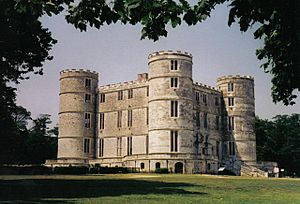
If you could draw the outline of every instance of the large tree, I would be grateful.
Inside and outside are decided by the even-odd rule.
[[[278,115],[271,120],[263,120],[256,117],[256,124],[255,131],[256,129],[257,147],[257,154],[258,160],[267,161],[273,161],[277,162],[280,168],[284,168],[287,174],[291,175],[295,172],[299,177],[300,173],[300,114],[292,114],[291,116],[285,115]]]

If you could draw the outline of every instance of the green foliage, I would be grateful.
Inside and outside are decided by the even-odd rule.
[[[70,5],[66,16],[67,22],[74,24],[74,26],[82,31],[86,31],[88,26],[99,28],[105,24],[109,24],[119,22],[126,24],[127,23],[134,25],[138,23],[142,24],[141,38],[148,38],[156,41],[161,36],[167,37],[166,25],[170,24],[174,28],[184,22],[191,26],[201,22],[207,18],[216,5],[228,2],[230,8],[228,24],[229,26],[237,20],[241,31],[245,32],[254,24],[258,25],[258,29],[254,33],[254,39],[264,38],[264,46],[256,51],[258,59],[264,61],[261,66],[264,70],[272,75],[272,81],[273,85],[272,90],[273,101],[276,103],[281,101],[286,105],[294,105],[296,96],[293,91],[300,88],[299,78],[300,78],[299,56],[300,50],[300,15],[298,14],[300,9],[300,1],[294,0],[287,0],[283,1],[271,0],[264,1],[258,0],[200,0],[194,5],[190,5],[188,1],[184,0],[175,1],[171,0],[127,0],[107,1],[103,0],[99,1],[82,0],[77,4]]]
[[[168,174],[169,172],[168,168],[157,168],[156,170],[155,168],[155,173],[164,174]]]
[[[294,114],[290,116],[286,115],[279,115],[274,117],[272,121],[256,118],[256,129],[257,151],[257,159],[264,161],[274,161],[278,162],[279,167],[284,169],[288,175],[292,175],[295,171],[299,177],[300,173],[300,114]]]

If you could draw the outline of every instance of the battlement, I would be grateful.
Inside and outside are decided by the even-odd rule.
[[[235,80],[233,79],[243,79],[254,80],[254,77],[248,75],[244,76],[236,75],[229,75],[225,76],[222,76],[217,79],[217,82],[225,80],[231,79]]]
[[[85,73],[94,74],[98,75],[98,72],[89,70],[90,69],[66,69],[61,71],[60,70],[60,75],[67,73],[80,73],[87,74]]]
[[[149,59],[153,57],[161,56],[166,55],[176,55],[183,56],[187,57],[192,58],[192,54],[191,54],[187,52],[179,51],[168,50],[166,51],[162,51],[154,52],[148,55],[148,59]]]
[[[207,85],[197,82],[195,82],[194,85],[202,88],[208,89],[212,91],[215,91],[220,92],[217,88]]]
[[[142,81],[136,80],[134,81],[129,81],[117,83],[105,85],[99,87],[99,89],[103,90],[103,91],[123,89],[126,87],[127,88],[132,88],[137,86],[141,86],[145,85],[147,81]]]

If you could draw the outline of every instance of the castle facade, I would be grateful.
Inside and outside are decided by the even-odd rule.
[[[151,172],[158,168],[168,168],[170,172],[179,173],[216,173],[220,167],[225,167],[239,175],[242,164],[252,165],[256,163],[256,140],[254,130],[255,109],[254,104],[254,79],[249,76],[226,76],[218,78],[216,89],[193,81],[192,74],[192,55],[186,52],[174,51],[161,51],[150,54],[148,58],[149,73],[138,74],[137,80],[123,83],[107,85],[98,87],[99,79],[97,72],[81,69],[77,70],[69,69],[61,71],[60,76],[58,157],[54,164],[59,165],[85,165],[98,164],[105,166],[134,167],[143,172]]]

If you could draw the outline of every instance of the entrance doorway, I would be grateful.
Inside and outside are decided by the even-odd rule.
[[[177,162],[175,165],[175,173],[181,173],[182,175],[183,171],[183,163],[181,162]]]

